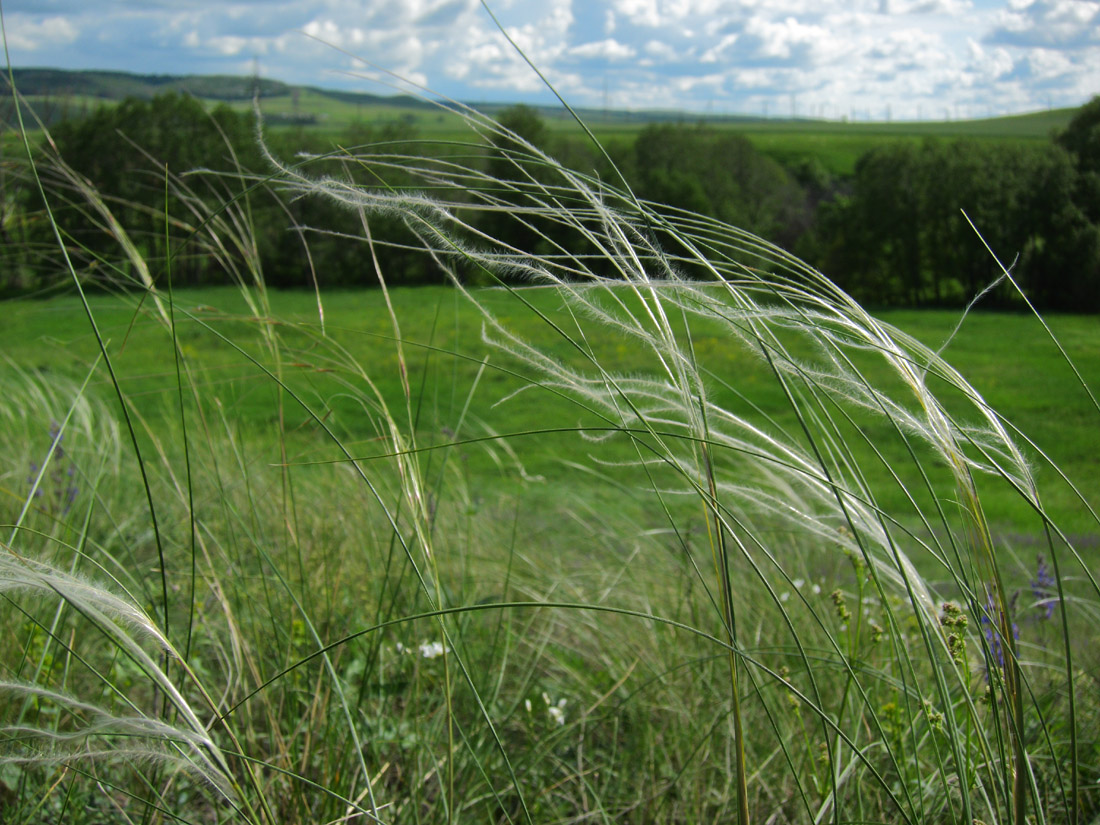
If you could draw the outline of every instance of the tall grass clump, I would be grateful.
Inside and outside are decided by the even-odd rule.
[[[1045,506],[1037,479],[1044,455],[932,348],[877,320],[820,274],[761,239],[708,219],[637,200],[626,185],[568,169],[476,112],[461,108],[475,139],[433,160],[393,142],[271,163],[260,175],[162,177],[196,243],[217,251],[239,290],[234,310],[195,305],[171,288],[171,260],[150,262],[108,217],[112,207],[54,157],[38,158],[45,203],[81,203],[120,244],[119,261],[104,260],[127,322],[108,333],[103,300],[78,291],[97,344],[82,371],[61,380],[3,363],[13,437],[0,440],[5,460],[0,801],[5,821],[368,822],[1087,822],[1099,812],[1095,559]],[[323,289],[313,317],[279,317],[249,236],[248,203],[271,189],[281,196],[331,198],[361,215],[363,258],[383,288],[348,300],[384,305],[385,328],[342,329],[326,321]],[[452,313],[475,312],[482,336],[446,336],[438,316],[419,338],[377,262],[373,216],[401,217],[453,283]],[[988,490],[1009,490],[1030,512],[1042,557],[1001,535],[983,505]],[[552,439],[557,477],[528,473],[531,445]],[[165,369],[151,403],[138,378],[154,352]],[[737,349],[745,376],[722,367]],[[71,240],[54,214],[60,248]]]

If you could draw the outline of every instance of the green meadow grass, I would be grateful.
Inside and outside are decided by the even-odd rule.
[[[892,310],[877,314],[935,350],[951,339],[945,354],[983,396],[1059,465],[1097,506],[1093,491],[1100,488],[1100,438],[1088,396],[1072,383],[1072,372],[1036,320],[1021,314],[972,312],[955,335],[958,312]],[[480,341],[480,317],[473,305],[449,287],[395,288],[389,295],[401,321],[403,344],[424,393],[420,427],[426,438],[455,418],[474,391],[475,409],[492,409],[491,422],[500,433],[534,431],[575,414],[566,400],[535,390],[498,404],[523,384],[507,372],[513,365],[484,351]],[[180,309],[194,316],[181,321],[177,337],[204,395],[226,405],[240,428],[256,431],[271,423],[272,389],[264,373],[231,345],[202,328],[208,325],[255,357],[255,323],[235,320],[248,308],[235,288],[180,291],[175,297]],[[90,304],[113,351],[120,380],[140,414],[155,422],[172,419],[175,382],[171,341],[135,296],[93,295]],[[99,353],[77,297],[6,301],[0,331],[0,350],[22,369],[77,378]],[[322,308],[328,343],[338,342],[352,360],[374,365],[380,394],[390,406],[398,403],[402,392],[390,318],[378,290],[323,295]],[[270,310],[287,353],[289,379],[332,408],[336,420],[353,440],[373,436],[368,424],[357,420],[356,409],[341,407],[335,376],[306,333],[319,334],[317,298],[309,292],[271,292]],[[741,352],[717,326],[696,331],[695,346],[713,362],[712,392],[722,405],[757,408],[781,427],[790,428],[796,419],[780,389],[771,381],[765,361]],[[549,491],[576,484],[573,464],[584,462],[589,445],[550,434],[518,440],[514,447],[528,473],[544,477]],[[505,291],[485,289],[476,292],[477,300],[554,358],[575,359],[575,354],[536,317],[524,312]],[[1046,319],[1084,376],[1100,376],[1100,320],[1091,316],[1056,316]],[[1030,542],[1040,534],[1032,510],[1008,489],[988,493],[987,510],[996,529]],[[618,373],[629,374],[645,368],[644,354],[604,329],[589,327],[585,333],[603,365]],[[1038,471],[1067,517],[1071,532],[1090,532],[1090,518],[1049,471]],[[571,322],[554,290],[533,288],[523,293],[539,311],[564,323]],[[484,455],[474,464],[491,486],[497,473],[493,461]],[[102,394],[105,376],[91,383]]]

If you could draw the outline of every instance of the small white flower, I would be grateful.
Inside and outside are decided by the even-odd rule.
[[[445,651],[444,645],[438,641],[432,641],[430,642],[422,642],[419,646],[419,651],[422,658],[429,659],[433,659],[443,655]]]
[[[542,692],[541,696],[544,702],[547,706],[551,706],[551,700],[546,692]]]
[[[524,703],[526,711],[529,715],[532,711],[532,704],[530,699],[525,699]]]
[[[793,586],[797,589],[801,589],[804,586],[805,582],[803,579],[799,578],[792,581]]]
[[[812,587],[812,592],[814,595],[818,595],[821,593],[821,589],[820,585],[815,583]]]
[[[565,715],[562,705],[563,701],[557,705],[550,706],[548,709],[548,713],[551,718],[557,725],[562,726],[565,724]]]
[[[779,596],[780,602],[787,602],[790,598],[790,593],[784,590]]]
[[[405,653],[406,649],[404,645],[399,641],[395,643],[395,651],[399,654]]]

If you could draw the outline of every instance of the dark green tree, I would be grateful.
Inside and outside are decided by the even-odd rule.
[[[548,149],[548,132],[544,122],[536,110],[529,106],[521,104],[505,108],[496,119],[503,131],[490,136],[490,147],[485,171],[487,179],[474,194],[486,210],[478,218],[478,228],[505,248],[518,255],[547,255],[553,252],[555,228],[549,221],[535,219],[525,210],[536,207],[547,199],[538,191],[539,186],[552,186],[554,176],[532,153],[528,145],[544,151]],[[510,207],[519,207],[522,211]]]
[[[1100,173],[1100,95],[1082,107],[1069,123],[1066,129],[1057,136],[1056,142],[1073,155],[1081,172]]]
[[[739,134],[697,126],[662,124],[645,127],[638,136],[626,165],[630,182],[638,196],[658,203],[716,218],[784,246],[791,246],[806,225],[806,200],[804,191],[781,165],[757,151],[748,139]]]
[[[250,119],[221,104],[210,113],[194,98],[172,93],[146,101],[130,98],[114,106],[101,106],[84,119],[63,121],[51,131],[57,156],[95,189],[136,244],[143,257],[156,269],[163,265],[170,245],[174,257],[173,274],[178,283],[204,281],[221,275],[188,229],[202,220],[187,203],[197,197],[216,203],[228,199],[241,190],[239,179],[235,186],[226,178],[262,165]],[[118,256],[118,246],[111,230],[63,176],[54,175],[55,193],[70,203],[71,208],[62,211],[62,224],[72,238],[74,251],[86,250],[95,256]],[[196,169],[206,169],[212,174],[184,179],[179,177]]]
[[[875,148],[858,161],[849,196],[822,207],[817,235],[819,267],[859,298],[876,303],[959,305],[980,293],[1002,274],[998,262],[1013,266],[1014,281],[1044,308],[1089,310],[1097,307],[1096,230],[1078,201],[1080,174],[1071,155],[1058,145],[996,144],[976,141],[926,142],[920,145],[903,143]],[[1013,305],[1022,299],[1007,284],[984,299],[990,304]]]
[[[1051,258],[1062,258],[1061,270],[1066,273],[1067,288],[1061,291],[1067,304],[1100,309],[1100,95],[1083,106],[1055,141],[1072,155],[1078,175],[1071,196],[1075,208],[1063,217],[1065,232],[1062,246],[1049,252]]]
[[[83,120],[62,122],[52,133],[57,154],[101,195],[151,267],[154,279],[161,277],[169,250],[172,256],[173,283],[225,283],[232,272],[247,279],[261,272],[269,286],[308,287],[315,279],[322,284],[348,286],[377,283],[372,257],[357,242],[369,229],[384,275],[395,284],[441,279],[442,274],[409,248],[418,244],[400,218],[369,216],[320,196],[288,200],[261,182],[273,169],[260,148],[253,118],[221,105],[208,112],[197,99],[169,93],[148,101],[129,99],[116,106],[103,106]],[[306,173],[339,178],[381,189],[406,186],[408,177],[376,156],[419,152],[411,126],[397,122],[375,126],[360,124],[335,141],[300,130],[268,130],[264,139],[273,154],[296,163],[299,152],[319,157],[304,164]],[[74,255],[126,262],[110,229],[63,176],[54,176],[52,187]],[[204,218],[216,212],[221,216],[220,228],[212,224],[193,234]],[[330,157],[338,145],[363,157]],[[52,247],[45,223],[41,223],[42,248]]]

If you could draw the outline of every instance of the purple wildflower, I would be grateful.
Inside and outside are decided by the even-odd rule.
[[[36,462],[30,462],[30,473],[27,479],[28,487],[35,488],[35,498],[43,498],[48,491],[56,512],[63,516],[68,513],[79,492],[79,488],[76,482],[76,467],[67,456],[62,443],[64,434],[57,420],[51,422],[49,430],[51,457],[51,471],[47,477],[43,477],[43,468]]]
[[[982,612],[980,621],[983,628],[990,653],[990,659],[1002,670],[1005,666],[1005,658],[999,621],[994,621],[993,617],[999,616],[1000,612],[994,601],[992,593],[988,593],[987,598],[986,610]],[[1011,627],[1014,640],[1018,641],[1020,637],[1018,625],[1013,621]],[[1014,595],[1008,608],[1010,616],[1016,600],[1016,595]],[[986,679],[989,679],[988,666],[986,672]]]
[[[39,480],[40,468],[37,462],[30,462],[30,473],[27,479],[27,487],[33,489]],[[40,485],[35,491],[35,497],[39,498],[43,496],[43,491]]]
[[[1050,572],[1043,555],[1039,554],[1037,558],[1037,565],[1036,578],[1031,581],[1031,591],[1037,602],[1036,606],[1042,613],[1040,620],[1047,620],[1052,617],[1055,605],[1058,601],[1057,592],[1057,584]]]

